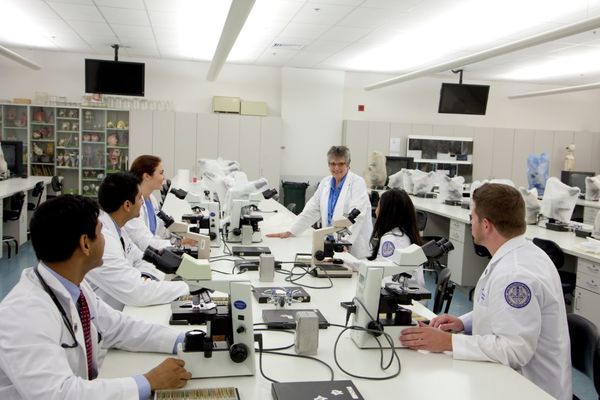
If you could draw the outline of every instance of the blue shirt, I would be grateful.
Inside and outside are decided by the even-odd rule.
[[[148,199],[144,199],[144,201],[148,217],[149,224],[149,228],[153,235],[156,234],[157,223],[155,211],[152,202],[150,198],[146,198]]]
[[[327,226],[331,226],[333,216],[335,207],[346,179],[347,175],[342,178],[337,188],[335,185],[336,182],[334,177],[332,176],[330,184],[330,190],[328,204],[327,222]]]

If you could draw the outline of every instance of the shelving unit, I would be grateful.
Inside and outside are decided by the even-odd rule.
[[[423,136],[407,136],[407,157],[413,157],[415,168],[426,172],[433,171],[447,171],[447,174],[451,177],[458,175],[463,176],[466,182],[471,182],[473,171],[472,159],[473,155],[473,139],[465,137]]]
[[[26,165],[28,162],[28,142],[29,144],[28,135],[28,105],[10,104],[2,106],[3,122],[0,140],[4,140],[19,141],[23,142],[23,161]]]
[[[63,194],[80,194],[96,198],[99,185],[106,174],[129,169],[129,111],[109,109],[69,107],[56,107],[32,105],[4,104],[0,106],[0,140],[15,140],[23,142],[24,151],[23,162],[29,175],[48,176],[59,175],[63,177]]]

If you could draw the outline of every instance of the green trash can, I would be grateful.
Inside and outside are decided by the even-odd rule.
[[[285,206],[297,215],[302,211],[305,205],[305,198],[306,190],[309,184],[305,182],[290,182],[282,181],[282,185],[284,197],[284,206]]]

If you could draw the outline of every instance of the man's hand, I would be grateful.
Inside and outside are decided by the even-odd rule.
[[[189,379],[191,379],[191,373],[184,368],[185,363],[183,360],[172,358],[168,358],[156,367],[145,374],[144,375],[150,384],[152,391],[162,389],[172,389],[184,387]]]
[[[464,325],[462,321],[457,317],[446,314],[443,314],[432,319],[429,325],[434,328],[437,328],[443,331],[452,332],[462,332],[464,329]]]
[[[292,233],[288,231],[284,232],[267,234],[265,235],[268,237],[274,237],[272,238],[278,237],[282,239],[288,238],[288,237],[292,236]]]
[[[425,326],[424,324],[419,324],[419,327],[408,328],[401,331],[400,341],[403,345],[416,350],[427,350],[433,352],[452,351],[452,334],[435,328]]]

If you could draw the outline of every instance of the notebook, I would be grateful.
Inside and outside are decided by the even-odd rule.
[[[262,310],[262,316],[264,323],[266,323],[269,328],[274,329],[295,329],[296,325],[295,318],[298,311],[312,311],[316,313],[319,319],[319,329],[326,329],[329,323],[328,322],[318,309],[271,309],[271,310]]]
[[[289,382],[277,383],[272,383],[272,395],[274,400],[312,400],[316,399],[355,400],[365,400],[351,380],[336,380],[334,381]]]

